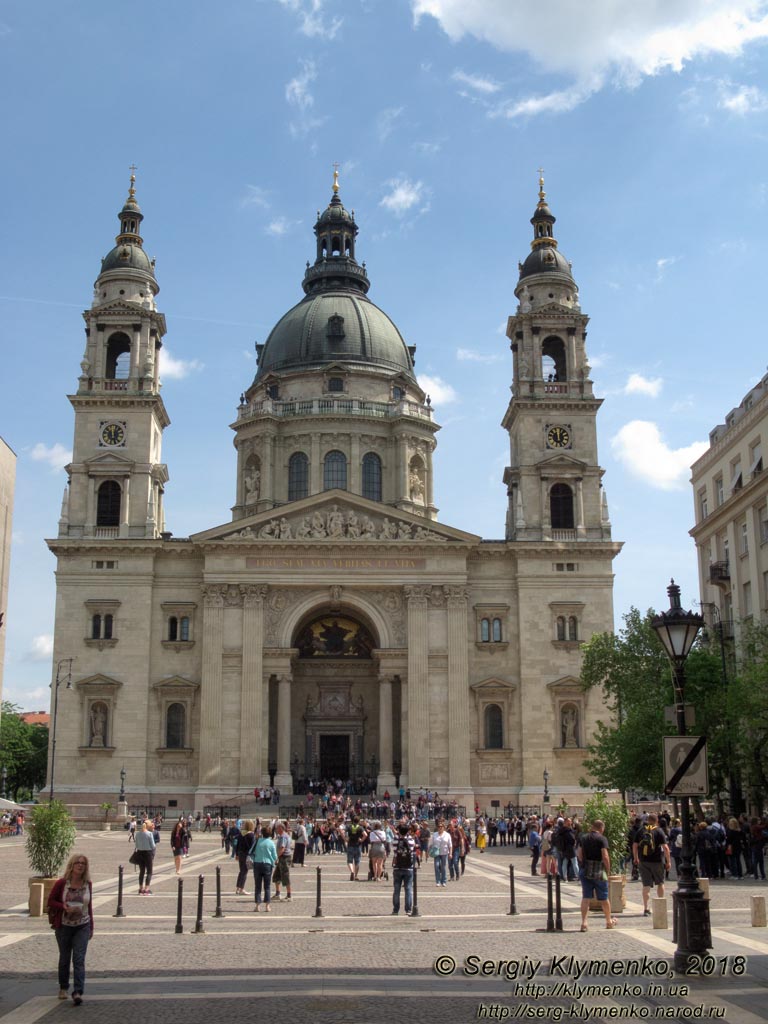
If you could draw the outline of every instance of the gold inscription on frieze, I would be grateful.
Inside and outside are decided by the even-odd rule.
[[[335,558],[317,557],[266,556],[264,557],[249,557],[245,559],[246,568],[265,570],[312,570],[356,572],[385,571],[412,571],[426,568],[426,558],[391,558],[341,557]]]

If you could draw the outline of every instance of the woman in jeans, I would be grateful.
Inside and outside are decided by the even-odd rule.
[[[67,999],[69,986],[70,960],[74,969],[74,983],[72,998],[74,1005],[79,1006],[82,1002],[85,980],[85,961],[88,943],[93,934],[92,893],[88,859],[83,855],[74,854],[68,861],[62,878],[58,879],[51,890],[48,900],[49,917],[54,928],[59,951],[58,976],[60,1001]]]
[[[237,852],[237,857],[239,870],[236,882],[236,895],[249,895],[245,888],[250,862],[250,854],[256,839],[255,834],[255,822],[249,819],[243,822],[243,832],[238,843]]]
[[[255,843],[251,853],[251,859],[253,863],[255,904],[254,911],[258,912],[262,900],[261,891],[263,886],[264,894],[265,912],[271,912],[271,880],[272,872],[277,862],[277,848],[271,836],[271,830],[267,825],[261,828],[261,835]]]
[[[433,853],[436,884],[439,887],[445,887],[447,883],[446,874],[447,861],[451,853],[452,843],[450,834],[446,831],[444,822],[440,820],[437,824],[437,831],[432,835],[430,849]]]
[[[138,857],[139,879],[139,895],[151,895],[150,884],[153,871],[153,865],[155,849],[154,830],[152,824],[149,820],[145,820],[135,837],[135,847],[134,856]]]

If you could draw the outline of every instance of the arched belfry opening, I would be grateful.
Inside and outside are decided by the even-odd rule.
[[[291,644],[293,654],[290,679],[290,768],[294,792],[305,793],[310,783],[339,779],[344,783],[350,782],[354,793],[365,793],[376,786],[382,759],[382,706],[387,720],[384,724],[385,756],[390,759],[395,724],[400,720],[399,688],[387,680],[387,700],[382,704],[380,669],[377,653],[379,638],[374,625],[359,610],[339,607],[312,610],[294,628]],[[278,764],[281,710],[280,703],[280,679],[274,676],[270,686],[270,763]],[[399,723],[396,733],[398,753],[400,748]],[[394,702],[390,696],[396,688],[399,698]]]

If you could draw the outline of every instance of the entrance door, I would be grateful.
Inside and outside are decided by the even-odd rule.
[[[324,779],[330,779],[339,778],[345,781],[350,775],[350,735],[323,735],[319,736],[320,744],[320,777]]]

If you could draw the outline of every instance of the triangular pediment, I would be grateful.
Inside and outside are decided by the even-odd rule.
[[[564,471],[572,473],[575,472],[582,473],[586,471],[587,467],[587,463],[563,452],[559,452],[548,456],[538,461],[535,465],[540,469],[545,469],[562,472]]]
[[[552,691],[559,692],[567,692],[571,693],[575,690],[583,692],[580,680],[572,676],[564,676],[548,684],[548,688]]]
[[[196,542],[223,540],[277,543],[436,543],[457,542],[474,544],[479,542],[479,537],[433,521],[421,516],[387,506],[338,489],[334,489],[270,510],[261,512],[195,535],[190,539]]]
[[[517,684],[497,677],[491,677],[480,682],[471,684],[470,688],[477,694],[505,691],[512,692],[517,688]]]
[[[128,468],[134,466],[134,460],[115,450],[108,450],[100,453],[94,456],[84,460],[84,465],[91,467],[97,467],[103,464],[107,465],[111,468],[114,468],[115,464],[121,464]]]
[[[81,679],[74,683],[75,688],[81,690],[94,693],[99,693],[118,690],[124,684],[120,681],[101,673],[97,673]]]

